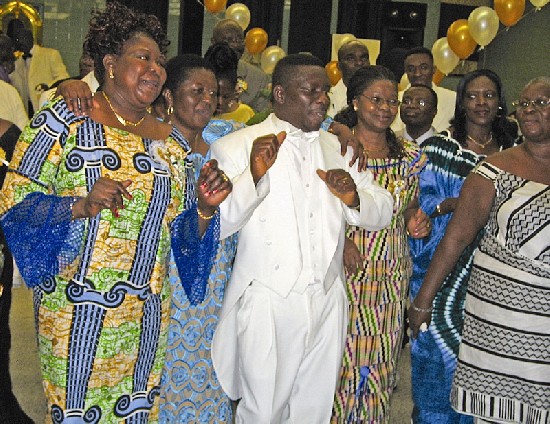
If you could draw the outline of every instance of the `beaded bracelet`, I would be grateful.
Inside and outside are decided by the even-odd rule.
[[[413,299],[410,305],[411,305],[412,309],[416,311],[417,312],[425,313],[429,313],[433,311],[433,306],[432,306],[428,308],[421,308],[416,306]]]
[[[197,206],[197,210],[198,216],[204,220],[211,220],[217,213],[217,209],[210,215],[208,216],[203,214],[199,208]]]

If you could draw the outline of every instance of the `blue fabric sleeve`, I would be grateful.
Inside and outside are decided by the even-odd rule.
[[[59,274],[72,263],[80,255],[85,227],[85,220],[72,220],[72,205],[77,198],[73,197],[63,197],[36,192],[26,195],[24,200],[15,205],[4,214],[0,220],[9,247],[14,257],[20,272],[27,286],[34,287]]]
[[[321,128],[322,130],[327,131],[330,127],[330,126],[334,120],[332,117],[328,116],[327,116],[323,122],[322,121]]]
[[[199,237],[197,206],[196,202],[192,207],[186,210],[176,217],[171,227],[171,241],[173,254],[183,288],[191,304],[196,306],[205,299],[207,283],[217,250],[220,232],[220,226],[219,211],[215,214],[202,238]]]

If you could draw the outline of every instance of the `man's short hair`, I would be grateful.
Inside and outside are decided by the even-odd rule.
[[[431,59],[433,63],[433,55],[430,49],[427,48],[422,46],[418,46],[420,47],[416,47],[412,48],[406,52],[402,62],[404,62],[409,56],[417,54],[421,54],[428,55]]]
[[[422,84],[414,84],[405,90],[405,92],[409,90],[408,89],[416,87],[418,87],[426,89],[431,93],[432,99],[434,103],[435,108],[437,108],[438,102],[438,98],[437,94],[433,88]]]
[[[293,54],[283,57],[276,65],[272,77],[272,86],[280,85],[282,86],[286,86],[294,74],[292,68],[300,66],[318,66],[322,68],[324,67],[323,62],[315,56],[305,53],[301,53],[297,54]]]

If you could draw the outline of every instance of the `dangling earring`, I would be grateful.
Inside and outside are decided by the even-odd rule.
[[[114,79],[114,75],[112,67],[110,68],[109,69],[109,77],[110,79]]]
[[[358,109],[358,108],[355,104],[353,108],[356,113]]]
[[[172,105],[170,105],[167,109],[167,115],[171,115],[173,114],[173,110],[174,110]]]
[[[498,106],[497,110],[496,117],[502,117],[503,113],[503,108],[500,106]]]

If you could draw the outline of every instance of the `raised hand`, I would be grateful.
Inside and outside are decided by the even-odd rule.
[[[80,116],[83,115],[88,115],[93,108],[93,96],[89,87],[84,81],[71,79],[59,84],[55,95],[63,97],[67,105],[68,109],[76,115]]]
[[[274,134],[265,135],[254,140],[250,155],[250,167],[254,183],[257,184],[259,180],[263,177],[276,160],[279,149],[286,136],[286,132],[281,132],[275,136]]]
[[[94,217],[104,209],[110,209],[114,216],[118,218],[118,209],[124,207],[123,198],[131,200],[133,196],[128,192],[127,188],[132,184],[132,180],[118,181],[104,177],[100,177],[96,182],[86,197],[79,199],[73,206],[73,219]]]
[[[200,173],[197,184],[198,206],[200,212],[205,216],[211,216],[220,204],[229,195],[232,190],[232,183],[222,170],[218,168],[218,162],[213,159],[206,163],[201,170]]]
[[[331,193],[337,197],[349,207],[355,207],[359,205],[359,199],[355,182],[348,172],[341,169],[335,169],[326,171],[318,169],[317,172],[318,176],[325,182]]]

